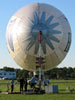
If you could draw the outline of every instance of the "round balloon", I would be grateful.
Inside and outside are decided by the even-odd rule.
[[[71,42],[71,31],[69,23],[67,19],[61,11],[60,11],[56,8],[50,5],[42,3],[35,3],[24,7],[17,11],[11,18],[9,22],[7,27],[6,36],[7,46],[10,54],[16,62],[18,64],[23,68],[29,70],[35,71],[38,70],[37,65],[37,60],[39,56],[39,38],[38,40],[39,35],[38,35],[40,30],[42,33],[42,38],[41,47],[42,51],[41,52],[44,59],[44,63],[42,63],[42,69],[45,71],[55,67],[63,60],[67,53],[69,49]]]

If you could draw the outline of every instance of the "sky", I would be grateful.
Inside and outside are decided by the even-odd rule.
[[[75,0],[0,0],[0,68],[3,68],[1,67],[6,66],[16,68],[22,68],[18,65],[17,65],[10,55],[7,48],[6,43],[6,29],[8,22],[13,14],[19,9],[22,8],[22,7],[30,4],[39,2],[40,3],[46,3],[51,5],[57,8],[64,13],[64,14],[67,18],[70,24],[72,33],[72,41],[70,49],[67,55],[64,60],[63,60],[61,64],[58,65],[58,67],[70,67],[70,66],[74,68],[75,66]]]

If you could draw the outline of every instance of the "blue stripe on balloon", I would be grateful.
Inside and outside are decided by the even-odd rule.
[[[10,47],[13,52],[14,52],[13,40],[11,34],[9,34],[8,38],[8,42]]]

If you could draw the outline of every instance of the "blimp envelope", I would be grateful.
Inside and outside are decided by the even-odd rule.
[[[41,44],[42,50],[42,56],[45,60],[45,63],[42,68],[45,71],[55,67],[63,60],[67,53],[70,47],[71,41],[71,31],[69,23],[67,19],[61,11],[60,11],[56,8],[50,5],[42,3],[35,3],[24,7],[19,10],[13,15],[9,21],[8,25],[7,26],[6,36],[7,46],[10,54],[16,62],[18,64],[25,69],[35,71],[37,70],[36,65],[36,58],[39,57],[39,36],[38,34],[40,30],[42,33],[42,40]]]

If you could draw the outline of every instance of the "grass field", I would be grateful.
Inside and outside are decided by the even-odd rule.
[[[58,85],[59,91],[59,93],[57,94],[45,94],[33,95],[35,94],[31,95],[19,94],[4,94],[0,93],[0,100],[75,100],[75,83],[68,83],[73,81],[74,82],[73,80],[58,80],[60,81],[56,80],[51,80],[51,82],[66,82],[64,83],[52,83],[49,85]],[[0,91],[4,91],[3,92],[7,91],[7,85],[3,84],[5,85],[1,84],[0,87]],[[19,91],[19,85],[18,83],[15,87],[15,91]],[[1,81],[0,79],[0,83],[9,83],[10,81],[5,80]],[[69,86],[71,91],[69,92],[66,91],[67,86],[68,88]]]

